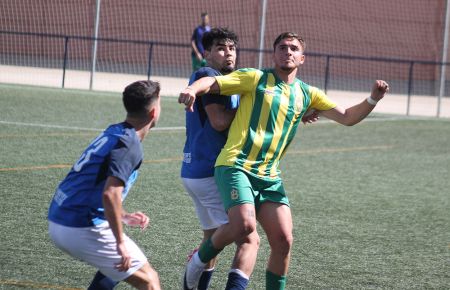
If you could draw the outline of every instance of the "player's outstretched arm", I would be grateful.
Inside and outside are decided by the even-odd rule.
[[[178,100],[179,104],[185,104],[187,110],[193,113],[193,105],[195,101],[197,95],[202,95],[208,93],[219,93],[219,88],[217,83],[214,77],[203,77],[193,83],[184,89],[180,94]]]
[[[368,116],[375,107],[378,101],[382,99],[389,90],[389,85],[385,81],[381,80],[376,80],[372,88],[371,95],[366,99],[360,103],[349,108],[345,109],[338,106],[330,110],[321,112],[321,116],[322,115],[341,124],[345,125],[350,126],[354,125],[358,123]]]

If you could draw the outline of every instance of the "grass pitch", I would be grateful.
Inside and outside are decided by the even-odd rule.
[[[291,204],[294,223],[294,244],[287,285],[287,289],[448,289],[450,282],[450,123],[449,119],[409,118],[375,114],[362,123],[350,128],[323,121],[307,126],[300,126],[297,136],[281,163],[282,174]],[[119,94],[0,85],[0,226],[2,238],[0,244],[0,289],[86,289],[96,270],[71,258],[54,247],[48,237],[46,216],[49,203],[55,188],[90,141],[110,123],[123,121],[124,113]],[[179,178],[180,165],[185,135],[183,107],[173,98],[162,97],[163,112],[157,130],[152,131],[144,142],[145,162],[141,168],[141,175],[124,204],[127,211],[143,210],[151,217],[151,227],[145,231],[127,228],[127,233],[140,245],[159,274],[164,289],[179,289],[181,276],[189,251],[199,242],[201,234],[191,201],[184,191]],[[257,264],[248,289],[264,289],[265,265],[269,248],[263,232],[259,229],[262,238]],[[222,254],[210,289],[223,289],[235,246],[230,246]],[[116,289],[132,289],[122,282]]]

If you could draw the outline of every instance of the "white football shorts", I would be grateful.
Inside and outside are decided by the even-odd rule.
[[[125,272],[121,272],[115,269],[115,265],[121,261],[121,257],[118,253],[116,247],[116,241],[107,221],[97,226],[80,228],[63,226],[49,221],[49,235],[56,246],[66,253],[95,267],[106,276],[115,281],[122,281],[130,276],[147,262],[147,259],[138,246],[128,236],[124,235],[127,250],[132,258],[131,267]]]
[[[225,211],[220,193],[213,177],[207,177],[209,178],[196,179],[182,178],[182,182],[186,190],[193,200],[197,216],[203,230],[215,229],[224,224],[228,223],[228,217]]]

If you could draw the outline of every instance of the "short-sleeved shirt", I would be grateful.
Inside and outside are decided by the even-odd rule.
[[[193,112],[186,112],[186,142],[183,150],[184,156],[181,171],[181,177],[186,178],[195,178],[193,179],[205,178],[214,176],[214,165],[217,157],[226,142],[228,130],[220,132],[215,130],[212,126],[205,110],[205,106],[214,103],[224,105],[226,109],[233,110],[237,108],[239,104],[239,95],[223,96],[211,94],[206,94],[196,99]],[[190,79],[189,84],[205,76],[215,76],[222,75],[218,71],[209,67],[203,67],[193,73]]]
[[[107,177],[112,176],[121,180],[124,184],[124,189],[122,193],[122,201],[126,198],[129,190],[136,180],[138,175],[138,171],[143,159],[143,155],[142,144],[133,127],[127,123],[123,122],[109,126],[105,131],[95,138],[82,154],[78,161],[74,164],[69,173],[57,188],[49,208],[48,219],[58,224],[71,227],[87,227],[100,224],[106,221],[102,200],[102,196]]]
[[[263,178],[278,179],[280,172],[278,168],[279,162],[293,138],[299,123],[309,107],[319,110],[328,110],[337,106],[322,91],[297,79],[291,84],[287,84],[277,77],[273,70],[241,69],[225,76],[217,76],[216,79],[220,88],[220,93],[225,95],[232,94],[241,94],[240,105],[230,128],[227,142],[217,159],[215,166],[234,166],[256,176]]]
[[[192,35],[191,40],[194,40],[198,50],[202,55],[204,54],[204,50],[202,42],[202,38],[204,33],[209,31],[211,30],[210,26],[206,26],[198,25],[194,30]],[[194,54],[194,51],[191,52]]]

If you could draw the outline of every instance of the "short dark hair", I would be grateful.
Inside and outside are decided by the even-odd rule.
[[[210,51],[215,41],[228,40],[232,41],[235,45],[236,47],[238,42],[238,38],[236,34],[232,31],[227,28],[217,27],[213,28],[209,31],[204,33],[202,39],[202,44],[205,50]]]
[[[137,81],[127,86],[124,90],[122,96],[123,103],[128,115],[137,116],[146,115],[150,107],[159,97],[160,90],[160,86],[159,82],[148,80],[143,80],[141,81]]]
[[[202,18],[208,15],[208,12],[205,11],[201,13],[201,16]]]
[[[305,41],[302,37],[295,33],[291,32],[283,32],[285,33],[281,33],[275,40],[273,44],[274,51],[278,43],[280,43],[283,39],[292,38],[297,39],[300,43],[300,44],[304,52],[306,48],[306,44]]]

